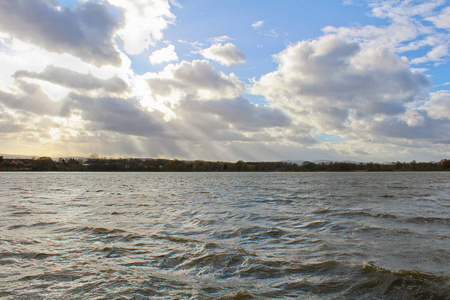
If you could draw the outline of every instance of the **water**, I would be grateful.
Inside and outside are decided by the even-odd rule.
[[[6,299],[272,299],[450,299],[450,173],[21,173],[3,173],[0,178],[0,297]]]

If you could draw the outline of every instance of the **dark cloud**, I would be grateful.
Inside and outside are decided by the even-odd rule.
[[[143,107],[136,99],[128,99],[113,97],[106,97],[92,98],[72,93],[68,95],[68,103],[71,111],[80,111],[81,117],[86,121],[90,121],[93,131],[103,130],[125,134],[148,137],[151,136],[158,136],[163,135],[164,128],[162,125],[164,115],[158,112],[152,112]]]
[[[21,132],[24,128],[24,126],[18,123],[14,117],[11,114],[7,113],[3,107],[0,107],[0,133],[14,133]]]
[[[115,13],[111,12],[114,8],[106,3],[99,4],[90,2],[79,2],[75,8],[58,8],[56,1],[36,0],[17,0],[9,1],[0,1],[0,30],[10,32],[14,36],[25,41],[30,42],[44,48],[49,52],[66,53],[74,55],[87,62],[100,66],[109,64],[117,66],[121,64],[121,59],[113,41],[115,32],[121,24],[121,17],[117,9]]]
[[[116,93],[120,93],[126,91],[128,87],[125,81],[116,76],[109,79],[100,79],[90,74],[84,74],[67,69],[53,66],[48,66],[45,71],[40,73],[21,70],[16,72],[12,77],[19,78],[25,77],[44,80],[53,83],[63,86],[67,88],[83,90],[91,90],[102,89],[107,92]]]
[[[386,137],[391,137],[401,139],[406,139],[410,141],[419,140],[426,140],[432,142],[437,142],[442,143],[449,140],[450,136],[450,122],[443,120],[438,120],[430,118],[424,110],[417,112],[423,121],[416,125],[411,125],[399,119],[400,118],[391,117],[381,122],[374,122],[374,125],[372,129],[373,136]]]
[[[246,98],[236,98],[234,99],[225,99],[210,101],[190,101],[188,100],[181,103],[180,109],[188,111],[196,111],[205,114],[211,114],[219,117],[222,121],[230,124],[236,128],[246,131],[251,131],[260,130],[265,128],[278,127],[285,127],[291,124],[289,117],[280,110],[268,107],[261,107],[250,103]]]
[[[0,90],[0,102],[10,108],[21,111],[30,112],[39,115],[46,115],[57,116],[64,115],[64,102],[57,102],[53,101],[44,93],[39,85],[25,82],[20,80],[16,81],[18,90],[14,93],[5,92]]]

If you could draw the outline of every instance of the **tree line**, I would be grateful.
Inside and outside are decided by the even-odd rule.
[[[121,158],[117,159],[111,158],[100,158],[94,156],[86,160],[73,158],[60,158],[57,162],[49,157],[42,157],[30,159],[5,159],[0,155],[0,171],[133,171],[156,172],[309,172],[320,171],[324,172],[373,171],[450,171],[450,159],[443,159],[438,162],[418,162],[414,161],[408,162],[372,163],[374,162],[363,163],[345,162],[323,162],[317,163],[309,161],[305,161],[299,164],[290,162],[245,162],[241,160],[236,162],[208,161],[197,160],[195,161],[185,161],[174,159],[153,159]]]

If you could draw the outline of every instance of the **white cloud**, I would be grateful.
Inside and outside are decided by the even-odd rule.
[[[245,85],[232,73],[228,75],[215,70],[210,62],[206,60],[196,60],[192,62],[184,61],[175,65],[168,65],[161,73],[149,73],[144,76],[147,80],[150,92],[157,101],[170,107],[173,113],[173,117],[169,118],[167,126],[171,128],[171,133],[182,141],[237,141],[252,140],[254,132],[262,132],[275,127],[286,127],[290,125],[290,118],[280,110],[275,108],[257,106],[241,96],[245,89]],[[268,138],[274,139],[268,133]]]
[[[450,120],[450,91],[440,91],[438,92],[432,93],[429,101],[427,101],[423,108],[426,110],[429,116],[435,119],[442,120]]]
[[[428,51],[427,56],[414,59],[410,62],[413,64],[417,64],[429,62],[439,62],[443,60],[443,57],[449,56],[449,52],[448,45],[446,45],[440,44],[442,45],[438,45],[435,47],[429,52]]]
[[[279,34],[276,30],[272,29],[272,30],[265,32],[264,31],[264,35],[270,37],[275,38],[279,36]]]
[[[264,21],[262,20],[258,20],[260,21],[257,21],[251,25],[254,29],[259,29],[263,27],[264,25]]]
[[[265,27],[265,22],[262,20],[256,22],[251,25],[254,29],[258,31],[258,33],[263,34],[263,35],[268,37],[275,38],[279,37],[281,35],[276,31],[278,30],[273,29],[267,30],[263,30],[264,25]],[[285,35],[287,35],[286,32]]]
[[[382,46],[387,47],[394,51],[400,47],[405,48],[404,42],[415,40],[413,45],[418,46],[415,39],[422,34],[426,34],[427,29],[422,27],[418,28],[412,23],[405,22],[399,23],[394,22],[394,23],[387,26],[377,27],[378,26],[369,25],[361,27],[341,27],[337,28],[332,26],[328,26],[322,29],[325,34],[335,34],[346,39],[356,41],[359,43],[366,44],[371,47],[378,47]]]
[[[14,87],[18,78],[29,83],[38,84],[44,93],[54,101],[58,101],[64,97],[71,89],[82,90],[86,93],[94,94],[109,93],[127,93],[132,91],[128,87],[133,79],[132,71],[130,68],[131,61],[122,53],[120,53],[122,63],[120,67],[116,67],[109,65],[98,67],[66,53],[62,54],[47,51],[35,45],[22,42],[20,40],[12,38],[9,42],[5,44],[5,51],[0,51],[0,64],[3,66],[0,69],[0,89],[5,91]]]
[[[441,12],[440,14],[435,16],[429,17],[426,20],[430,21],[434,23],[436,27],[444,29],[450,30],[450,7],[445,7]]]
[[[381,18],[387,18],[400,21],[407,19],[414,16],[418,16],[429,15],[438,7],[445,4],[445,0],[432,0],[424,1],[421,3],[415,3],[411,1],[397,1],[384,0],[380,1],[374,1],[369,4],[372,8],[372,12],[374,16]]]
[[[228,40],[232,40],[232,38],[226,35],[218,37],[214,37],[208,40],[214,43],[222,43],[227,41]]]
[[[279,65],[277,70],[262,76],[253,86],[252,93],[264,95],[274,106],[286,111],[300,127],[310,126],[312,132],[323,132],[354,140],[372,138],[381,140],[390,134],[384,126],[402,118],[412,125],[420,125],[420,117],[411,113],[403,115],[407,109],[407,105],[417,98],[428,84],[425,76],[409,69],[408,61],[404,60],[385,48],[365,48],[354,42],[349,42],[338,37],[330,35],[311,41],[305,41],[289,46],[282,52],[276,56]],[[423,137],[418,133],[417,138]],[[409,133],[413,139],[413,133]]]
[[[354,5],[356,1],[357,0],[343,0],[342,4],[345,5]]]
[[[184,61],[175,65],[170,63],[161,73],[148,73],[145,75],[152,94],[162,102],[168,101],[174,103],[187,98],[198,100],[207,100],[227,98],[234,98],[242,94],[245,89],[245,85],[233,73],[226,75],[221,72],[217,72],[209,61],[203,60],[195,60],[191,62]]]
[[[394,52],[409,55],[408,51],[421,49],[427,47],[433,47],[425,57],[414,57],[410,59],[416,64],[430,62],[443,62],[448,55],[448,46],[450,39],[450,34],[436,29],[439,28],[445,28],[448,24],[446,16],[450,13],[450,9],[446,8],[439,11],[440,7],[445,4],[445,0],[433,0],[421,3],[417,3],[413,1],[373,1],[368,4],[372,9],[372,15],[376,17],[386,19],[388,24],[383,26],[376,26],[370,25],[364,26],[342,27],[337,28],[332,26],[324,27],[323,31],[328,34],[335,34],[343,38],[356,41],[369,47],[378,47],[382,46],[390,48]],[[424,21],[431,21],[432,25]]]
[[[175,61],[179,60],[176,52],[175,51],[175,46],[173,45],[168,45],[168,46],[155,51],[149,56],[149,60],[151,64],[160,64],[166,62]]]
[[[106,0],[111,4],[121,8],[125,11],[125,24],[117,33],[124,43],[124,48],[127,53],[134,55],[138,54],[147,49],[149,45],[154,45],[155,43],[163,38],[163,30],[167,28],[173,21],[175,17],[170,10],[170,4],[168,0],[152,0],[142,1],[136,0],[132,1],[116,0]]]
[[[179,8],[183,8],[183,6],[176,0],[169,0],[170,4]]]
[[[196,54],[200,52],[205,46],[205,44],[198,41],[194,41],[196,42],[190,42],[189,44],[194,50],[190,53]]]
[[[227,66],[236,66],[245,63],[246,59],[245,54],[240,51],[233,43],[228,43],[224,45],[220,44],[214,44],[210,47],[201,51],[201,53],[205,58],[213,60],[218,62],[222,65]]]

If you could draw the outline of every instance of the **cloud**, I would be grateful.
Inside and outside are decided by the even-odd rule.
[[[356,0],[343,0],[342,4],[345,5],[353,5],[358,1]]]
[[[443,57],[445,57],[449,55],[449,50],[447,45],[444,45],[440,44],[442,45],[438,45],[428,52],[426,56],[414,59],[410,62],[413,64],[417,64],[429,62],[439,62],[443,61]]]
[[[214,44],[210,47],[201,51],[201,53],[205,58],[213,60],[219,63],[224,66],[236,66],[245,63],[246,58],[245,54],[240,51],[233,43],[228,43],[224,45],[220,44]]]
[[[215,37],[208,40],[214,43],[222,43],[227,41],[228,40],[232,40],[232,38],[226,35],[218,37]]]
[[[111,12],[113,8],[107,5],[88,2],[79,3],[75,8],[59,8],[56,1],[28,0],[18,0],[16,1],[1,1],[0,6],[0,31],[7,32],[20,39],[37,45],[53,52],[62,53],[68,53],[90,63],[100,66],[108,64],[117,66],[121,64],[120,56],[113,40],[116,30],[122,25],[120,16]]]
[[[258,33],[263,34],[263,35],[268,37],[275,38],[279,37],[281,35],[276,31],[278,30],[273,29],[267,30],[263,30],[264,25],[265,27],[265,22],[262,20],[258,21],[257,21],[250,25],[254,28],[252,29],[254,29],[258,31]]]
[[[153,95],[161,101],[177,102],[187,97],[192,99],[201,100],[206,100],[228,98],[234,98],[242,93],[245,89],[245,85],[232,73],[228,76],[221,72],[217,72],[209,61],[203,60],[195,60],[191,62],[184,61],[176,65],[170,64],[160,73],[150,73],[146,74],[148,85]]]
[[[450,7],[445,7],[441,12],[439,15],[433,16],[427,18],[425,19],[434,23],[436,27],[444,29],[450,30]]]
[[[268,107],[261,107],[251,103],[240,95],[246,90],[244,84],[233,74],[227,75],[214,69],[211,63],[205,60],[196,60],[192,62],[184,61],[175,65],[168,65],[161,73],[149,73],[145,75],[152,95],[156,100],[169,106],[174,115],[167,121],[166,126],[171,135],[177,136],[180,141],[247,141],[254,140],[255,132],[267,133],[266,140],[273,140],[273,136],[266,130],[274,128],[288,127],[291,123],[290,118],[279,109]]]
[[[257,21],[251,25],[254,29],[259,29],[263,27],[264,25],[264,21],[260,20],[258,21]]]
[[[267,107],[263,107],[250,103],[247,99],[240,97],[232,99],[222,99],[214,101],[197,101],[187,100],[180,103],[180,108],[189,112],[195,111],[204,114],[211,114],[217,116],[222,121],[231,124],[237,129],[245,131],[255,131],[266,128],[277,127],[286,127],[291,124],[288,116],[278,109]]]
[[[420,111],[413,109],[409,110],[408,109],[405,113],[399,116],[400,120],[404,122],[410,127],[414,127],[419,126],[424,124],[425,120],[424,116],[421,115]]]
[[[407,116],[408,120],[404,118],[404,114],[397,117],[387,117],[380,120],[375,120],[371,125],[371,136],[376,136],[379,143],[383,144],[389,143],[401,146],[417,147],[417,145],[424,145],[420,142],[427,142],[432,144],[445,143],[449,144],[450,142],[449,138],[450,122],[444,122],[428,117],[425,111],[416,110],[412,113],[413,117]],[[409,114],[410,110],[405,113]]]
[[[129,88],[125,81],[116,76],[108,79],[100,79],[90,74],[84,74],[67,69],[53,66],[49,66],[42,72],[31,72],[23,70],[18,71],[12,76],[15,78],[24,78],[39,79],[63,86],[70,89],[75,89],[88,91],[101,89],[107,92],[116,93],[120,93],[124,92]]]
[[[151,154],[157,156],[165,155],[171,157],[212,158],[219,159],[218,153],[235,158],[226,150],[226,143],[235,142],[275,142],[275,136],[270,131],[279,128],[288,128],[291,124],[290,118],[281,110],[274,108],[257,106],[241,96],[246,86],[234,75],[215,71],[210,61],[198,60],[167,66],[162,72],[146,74],[150,90],[148,97],[153,98],[163,106],[168,106],[174,113],[174,118],[167,119],[163,111],[147,109],[141,102],[140,97],[119,96],[125,86],[114,92],[114,84],[124,83],[118,78],[100,79],[89,74],[85,74],[58,67],[49,66],[41,72],[19,71],[14,74],[15,84],[0,93],[0,114],[6,122],[0,122],[0,132],[3,140],[11,140],[13,135],[20,141],[21,149],[16,142],[7,149],[15,149],[20,152],[32,150],[35,143],[46,144],[48,151],[55,151],[69,155],[75,151],[79,153],[90,153],[94,152],[114,154],[133,153],[147,156]],[[66,87],[72,92],[58,101],[52,101],[40,86],[48,82]],[[164,102],[164,95],[177,100]],[[199,145],[208,146],[203,151]],[[134,143],[131,145],[122,145],[122,143]]]
[[[25,82],[25,81],[18,80],[16,89],[10,92],[0,91],[0,103],[2,103],[6,106],[19,112],[19,113],[30,112],[37,115],[43,115],[58,116],[64,114],[64,102],[54,102],[43,92],[39,85]]]
[[[349,39],[373,48],[382,46],[387,48],[396,53],[402,53],[409,54],[408,51],[415,50],[431,46],[432,48],[425,57],[416,57],[411,61],[415,64],[430,62],[443,62],[448,55],[448,44],[450,37],[449,33],[436,28],[446,28],[447,24],[445,20],[447,15],[450,11],[447,7],[439,11],[440,7],[445,4],[445,0],[433,0],[417,4],[413,1],[373,1],[368,4],[372,10],[372,15],[379,18],[386,19],[387,25],[381,26],[376,26],[370,25],[364,26],[342,27],[337,28],[332,26],[328,26],[322,29],[327,34],[335,34],[342,38]]]
[[[90,131],[95,131],[104,130],[124,134],[148,137],[153,136],[160,136],[163,131],[163,115],[156,111],[152,112],[143,107],[137,100],[124,98],[112,97],[89,97],[71,93],[66,100],[71,112],[79,112],[83,120],[91,122]]]
[[[443,91],[427,94],[428,80],[421,72],[433,72],[431,64],[412,69],[411,64],[435,63],[444,64],[449,57],[448,8],[443,0],[421,1],[372,1],[368,4],[374,17],[383,18],[381,26],[324,27],[325,36],[291,45],[274,57],[278,67],[252,82],[253,86],[247,86],[236,74],[216,71],[213,61],[225,66],[236,66],[246,63],[246,57],[232,42],[230,36],[225,35],[208,39],[209,45],[198,42],[178,41],[194,49],[191,53],[202,54],[204,59],[167,64],[162,71],[137,75],[133,68],[142,56],[134,57],[162,41],[164,31],[176,19],[169,9],[178,3],[172,0],[93,0],[71,1],[69,7],[60,7],[55,0],[0,1],[0,129],[0,147],[12,152],[39,155],[85,155],[94,152],[110,155],[160,156],[199,159],[280,159],[302,155],[312,158],[386,159],[386,157],[420,159],[420,153],[431,153],[433,158],[449,154],[450,110],[449,92]],[[178,56],[171,42],[164,41],[165,47],[148,55],[151,64],[178,61]],[[261,35],[279,36],[261,20],[250,25]],[[267,104],[257,105],[245,95],[250,90]],[[331,135],[333,143],[323,140]],[[413,57],[418,53],[427,53],[422,57]]]
[[[136,55],[147,49],[149,45],[154,45],[155,43],[163,38],[163,30],[167,28],[173,21],[175,17],[170,10],[170,4],[168,0],[127,1],[119,0],[106,0],[111,4],[121,8],[125,11],[125,25],[116,33],[122,40],[125,51],[129,54]]]
[[[374,1],[369,4],[372,8],[372,14],[379,18],[387,18],[400,21],[409,19],[411,17],[416,16],[420,16],[432,14],[433,10],[444,4],[445,4],[445,0],[434,0],[424,1],[421,3],[412,3],[409,1],[393,1],[385,0],[383,1]]]
[[[0,107],[0,134],[9,133],[17,133],[23,131],[25,127],[17,122],[13,115],[12,115],[6,111],[3,107]],[[1,94],[3,92],[0,92],[0,96]]]
[[[184,8],[183,7],[177,0],[169,0],[170,4],[171,4],[176,7],[180,8]]]
[[[407,109],[407,104],[411,103],[422,93],[424,88],[428,86],[428,81],[424,75],[410,70],[408,61],[399,57],[386,48],[364,48],[354,42],[350,42],[333,35],[328,35],[312,41],[305,41],[289,46],[282,52],[275,57],[279,64],[277,70],[262,76],[254,85],[252,89],[253,93],[263,95],[275,106],[285,111],[299,124],[308,124],[315,131],[340,135],[351,139],[371,136],[374,124],[393,118],[398,119]]]
[[[450,120],[450,92],[444,90],[438,92],[432,93],[429,100],[425,104],[422,108],[427,111],[428,115],[432,118],[439,120]]]
[[[176,61],[178,60],[178,57],[175,51],[175,46],[173,45],[168,45],[168,46],[155,51],[149,56],[149,60],[151,64],[160,64],[165,62]]]

